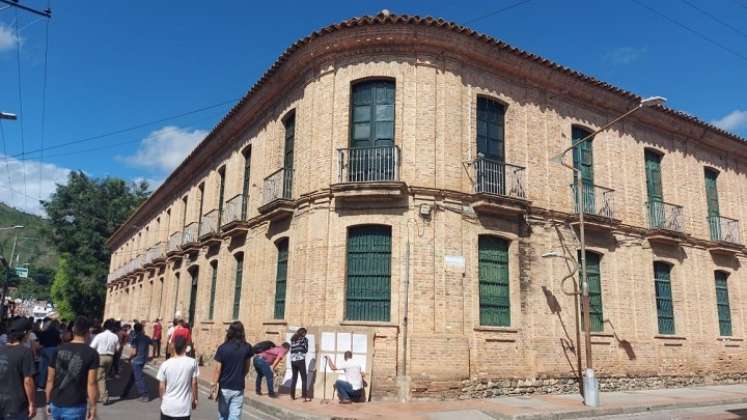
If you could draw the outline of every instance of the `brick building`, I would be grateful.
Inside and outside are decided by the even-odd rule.
[[[572,173],[549,158],[640,102],[640,97],[458,25],[438,19],[380,14],[328,26],[293,44],[153,194],[109,240],[113,250],[105,315],[129,319],[170,319],[179,311],[193,324],[199,352],[209,358],[230,320],[242,319],[252,340],[275,339],[290,325],[337,325],[367,328],[375,332],[374,378],[380,395],[395,390],[397,375],[407,375],[414,395],[489,395],[506,392],[568,391],[575,388],[577,304],[560,283],[570,268],[562,259],[541,257],[550,250],[576,255],[575,226],[581,209],[586,213],[593,358],[605,389],[741,380],[747,373],[745,354],[745,252],[741,219],[747,218],[747,146],[743,139],[687,115],[664,107],[645,108],[581,146],[572,161],[582,172],[583,205],[575,205]]]

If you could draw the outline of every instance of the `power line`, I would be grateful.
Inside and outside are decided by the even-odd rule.
[[[23,108],[22,82],[20,48],[21,48],[20,38],[18,8],[14,11],[16,16],[15,22],[16,36],[16,44],[17,72],[18,90],[19,110],[20,114],[18,118],[19,120],[19,129],[21,148],[21,156],[25,156],[24,127],[24,122],[25,120]],[[22,162],[23,167],[24,197],[24,206],[28,208],[28,199],[27,201],[28,194],[26,174],[25,166],[25,162]]]
[[[4,162],[5,160],[5,166],[8,179],[8,186],[12,185],[11,183],[11,179],[9,163],[9,157],[8,159],[6,144],[4,130],[2,123],[2,120],[0,120],[0,139],[2,143]],[[13,200],[13,192],[11,189],[11,200]]]
[[[43,82],[42,93],[42,105],[41,122],[40,145],[41,153],[39,161],[39,176],[38,197],[40,201],[41,198],[44,152],[44,146],[46,119],[46,97],[48,74],[48,56],[49,34],[49,20],[47,20],[45,27],[45,37],[44,60]],[[48,1],[47,6],[48,11],[50,9]]]
[[[131,131],[146,127],[152,125],[176,119],[226,105],[237,101],[239,98],[229,100],[190,111],[162,118],[146,122],[123,128],[104,133],[80,139],[72,140],[46,147],[43,150],[45,151],[62,148],[67,146],[91,141]],[[27,155],[41,152],[42,149],[36,149],[26,153]],[[16,158],[20,155],[18,154],[11,156]]]
[[[657,10],[638,0],[630,0],[633,2],[672,23],[708,42],[723,50],[728,52],[737,57],[747,62],[747,56],[726,46],[696,30],[672,18]]]
[[[471,24],[478,21],[498,14],[504,12],[532,1],[533,0],[523,0],[518,2],[517,2],[505,7],[486,14],[469,20],[464,22],[463,25]]]
[[[730,29],[744,37],[747,38],[747,33],[743,32],[739,28],[735,27],[727,22],[724,21],[705,10],[699,7],[691,2],[687,0],[680,0],[687,5],[712,19],[714,21]]]

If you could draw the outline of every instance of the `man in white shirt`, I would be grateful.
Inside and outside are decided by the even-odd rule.
[[[97,380],[100,402],[105,405],[109,404],[109,396],[106,384],[107,376],[112,366],[114,356],[119,348],[119,337],[113,332],[116,326],[114,320],[110,319],[105,321],[102,332],[96,335],[90,343],[90,347],[97,351],[99,355],[99,366],[97,370]]]
[[[157,377],[159,384],[159,390],[162,401],[161,406],[161,420],[188,420],[191,415],[191,411],[197,407],[198,390],[197,379],[199,375],[199,369],[196,360],[185,355],[187,344],[186,338],[182,336],[176,336],[173,345],[174,355],[163,363],[158,370]]]
[[[344,376],[339,379],[334,383],[340,400],[340,404],[350,404],[354,400],[359,400],[362,395],[363,383],[363,376],[361,364],[352,359],[352,352],[347,350],[344,354],[344,361],[337,366],[327,355],[326,357],[328,365],[333,370],[343,370]]]

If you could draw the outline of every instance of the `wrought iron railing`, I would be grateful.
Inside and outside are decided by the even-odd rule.
[[[574,210],[577,214],[583,209],[584,214],[599,216],[614,219],[614,190],[604,187],[596,185],[590,183],[582,182],[581,195],[581,203],[578,202],[577,191],[577,187],[575,183],[571,184],[572,199],[575,204]]]
[[[224,207],[223,212],[223,216],[221,222],[221,226],[234,222],[246,220],[246,216],[244,208],[244,194],[238,194],[227,201]]]
[[[338,182],[350,182],[354,183],[395,181],[399,181],[399,147],[392,145],[390,146],[358,147],[359,148],[344,148],[338,149]]]
[[[264,179],[263,188],[263,205],[279,199],[291,199],[292,195],[292,178],[293,173],[292,169],[281,168]]]
[[[646,203],[649,222],[649,227],[652,229],[663,229],[676,232],[683,232],[683,206],[668,203],[661,201],[650,201]]]
[[[525,199],[526,195],[524,184],[525,168],[499,161],[483,158],[479,158],[473,161],[475,190],[476,193],[488,193]]]
[[[199,237],[203,237],[207,235],[211,235],[217,233],[219,230],[219,213],[218,209],[213,209],[202,216],[201,221],[199,227]]]
[[[714,215],[707,218],[710,230],[710,234],[711,240],[718,241],[722,241],[737,244],[742,244],[740,228],[738,220],[721,216]]]
[[[182,242],[183,236],[181,232],[175,232],[169,237],[168,242],[167,252],[172,252],[177,251]]]
[[[199,223],[193,222],[189,224],[184,228],[182,243],[181,245],[184,246],[188,244],[194,243],[198,241],[198,233]]]

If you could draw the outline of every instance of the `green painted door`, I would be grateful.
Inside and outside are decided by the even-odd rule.
[[[604,331],[604,326],[602,296],[600,263],[601,255],[587,251],[586,254],[587,280],[588,284],[590,305],[589,306],[591,331],[595,332]],[[581,317],[582,321],[582,325],[584,325],[583,318],[583,307],[582,305]],[[578,257],[580,262],[580,251]],[[583,304],[583,299],[581,303]]]
[[[208,315],[208,320],[213,320],[214,317],[215,301],[217,285],[217,279],[218,263],[214,262],[210,264],[211,266],[211,280],[210,299]]]
[[[278,320],[284,319],[285,313],[286,288],[287,282],[288,256],[288,239],[282,239],[277,244],[277,248],[278,254],[277,258],[276,279],[275,304],[274,309],[274,318]]]
[[[284,152],[284,171],[283,198],[290,199],[292,196],[293,176],[294,166],[294,152],[295,130],[295,111],[292,111],[283,121],[285,131]]]
[[[645,150],[645,166],[649,216],[649,223],[652,228],[659,228],[664,226],[666,220],[664,211],[663,200],[663,195],[661,175],[661,155],[652,151]]]
[[[510,326],[509,272],[508,267],[508,241],[492,236],[480,236],[478,240],[478,266],[479,288],[480,325],[495,326]]]
[[[478,97],[477,102],[476,132],[477,138],[477,151],[480,158],[477,175],[478,191],[504,195],[506,191],[505,157],[504,150],[504,107],[499,103],[484,97]]]
[[[391,272],[391,228],[387,226],[372,225],[353,227],[348,230],[347,253],[346,306],[346,320],[385,321],[390,321],[390,304],[391,294],[390,290]]]
[[[395,105],[395,82],[390,80],[372,80],[353,84],[351,95],[351,121],[349,170],[348,179],[365,181],[372,180],[394,180],[394,151],[392,147],[394,143]]]
[[[670,277],[671,268],[669,264],[658,262],[654,262],[654,276],[655,284],[656,302],[658,325],[658,330],[660,334],[675,334],[674,316],[672,300],[671,283],[671,275]]]
[[[242,290],[243,274],[243,254],[237,254],[235,258],[236,269],[235,272],[234,298],[233,303],[232,319],[235,320],[239,319],[240,311],[241,294]]]
[[[198,285],[198,270],[196,269],[191,271],[190,270],[191,282],[190,301],[189,305],[188,316],[188,320],[190,327],[194,328],[195,314],[197,301]]]
[[[244,169],[242,191],[242,197],[241,220],[243,221],[247,220],[247,218],[250,188],[251,160],[251,150],[249,147],[244,153]]]
[[[574,148],[573,153],[573,165],[575,169],[580,170],[581,174],[581,200],[583,204],[583,212],[589,214],[596,214],[596,209],[594,185],[593,160],[593,148],[592,139],[588,139]],[[572,144],[588,136],[590,132],[582,128],[573,126],[572,129]],[[574,174],[574,188],[578,188],[576,181]],[[578,202],[576,211],[582,211]],[[577,196],[573,196],[575,201]]]
[[[705,183],[708,218],[710,230],[710,235],[712,240],[721,240],[720,217],[719,202],[718,195],[717,182],[718,172],[712,169],[706,168],[704,173],[705,177]]]
[[[727,280],[728,274],[721,271],[715,271],[715,279],[716,297],[719,328],[719,332],[720,336],[732,336],[732,326],[730,312],[730,306]]]

